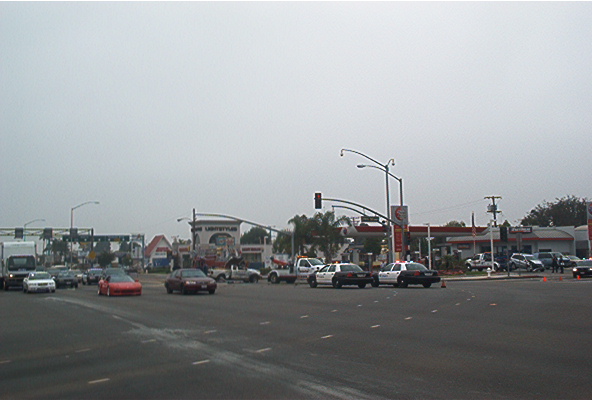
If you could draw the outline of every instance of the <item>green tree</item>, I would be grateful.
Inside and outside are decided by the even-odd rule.
[[[557,197],[555,202],[549,202],[545,201],[534,208],[522,219],[521,224],[524,226],[539,226],[543,227],[556,226],[576,226],[585,225],[587,221],[586,207],[588,200],[585,198],[579,198],[569,195],[560,199]]]
[[[313,236],[313,246],[320,251],[324,253],[326,261],[331,261],[336,254],[340,247],[344,243],[345,239],[340,233],[338,229],[345,225],[350,226],[350,220],[347,216],[336,217],[334,211],[328,211],[324,213],[317,212],[311,220],[310,225]]]
[[[367,238],[364,240],[364,244],[363,251],[366,253],[372,253],[373,255],[377,255],[381,254],[382,250],[382,244],[384,239],[382,238]]]
[[[105,252],[100,253],[97,258],[97,261],[102,268],[106,267],[115,259],[115,255],[113,252],[109,251],[105,251]]]
[[[240,239],[240,244],[261,244],[265,242],[265,238],[267,238],[267,242],[271,244],[271,237],[269,233],[266,229],[259,227],[252,227],[251,229],[243,234]]]

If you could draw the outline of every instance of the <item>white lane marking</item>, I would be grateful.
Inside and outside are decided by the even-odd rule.
[[[155,339],[147,339],[149,340],[145,340],[141,341],[142,344],[156,342],[158,341]]]
[[[411,317],[406,317],[405,320],[410,320],[413,318]]]
[[[205,364],[210,362],[210,360],[209,359],[205,359],[207,360],[196,361],[191,364],[194,365],[200,365]]]
[[[359,304],[358,307],[362,307],[362,304]]]
[[[462,303],[457,303],[454,305],[458,306]]]
[[[216,330],[208,330],[203,333],[205,334],[210,334],[215,333],[218,331]]]
[[[266,322],[261,322],[260,325],[269,325],[270,323],[270,321],[264,321]]]
[[[439,311],[437,310],[432,310],[431,312],[433,313],[437,313]]]
[[[86,348],[82,349],[75,351],[75,353],[81,353],[91,351],[91,349],[89,348]]]
[[[0,360],[0,364],[6,364],[12,362],[11,360],[2,360],[1,362]]]
[[[321,337],[321,339],[327,339],[333,337],[333,335],[328,335]]]
[[[95,384],[102,383],[106,382],[110,380],[110,378],[105,378],[96,380],[92,381],[89,381],[88,384]]]
[[[271,350],[271,348],[262,348],[264,349],[260,349],[254,352],[258,353],[261,353],[266,352]]]
[[[335,309],[330,312],[334,313],[339,311]]]
[[[303,315],[299,317],[301,318],[299,319],[309,318],[309,315]]]
[[[380,301],[376,300],[375,299],[374,303],[378,303]]]
[[[120,320],[124,319],[116,315],[112,315],[113,318]]]
[[[371,328],[377,328],[381,326],[379,325],[375,325],[371,326]]]

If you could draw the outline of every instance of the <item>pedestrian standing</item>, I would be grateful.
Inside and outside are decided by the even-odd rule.
[[[562,275],[564,272],[564,259],[562,256],[560,260],[558,260],[558,267],[557,272],[559,272],[559,268]]]
[[[555,255],[553,255],[552,258],[552,273],[558,272],[558,261]]]

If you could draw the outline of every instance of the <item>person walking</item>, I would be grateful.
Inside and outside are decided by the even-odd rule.
[[[553,255],[552,258],[552,265],[551,263],[552,269],[552,273],[558,272],[558,261],[555,255]]]

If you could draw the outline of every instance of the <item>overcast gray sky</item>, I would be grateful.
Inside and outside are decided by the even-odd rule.
[[[188,227],[175,219],[192,215],[190,210],[231,215],[283,229],[295,214],[314,215],[313,194],[353,201],[385,212],[385,178],[379,170],[355,168],[366,160],[350,152],[340,158],[340,148],[355,149],[383,163],[393,157],[397,163],[390,171],[404,180],[404,195],[412,224],[442,224],[454,219],[469,222],[473,210],[479,225],[488,223],[486,195],[500,195],[501,218],[515,223],[540,203],[569,195],[591,198],[592,54],[592,3],[428,2],[164,3],[0,3],[0,205],[0,227],[20,226],[38,217],[47,220],[31,226],[69,227],[71,208],[86,201],[101,201],[75,210],[75,226],[94,227],[97,234],[138,233],[189,236]],[[391,203],[399,203],[397,181],[391,180]]]

